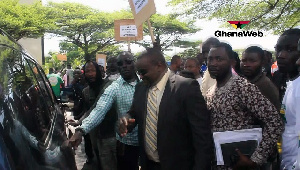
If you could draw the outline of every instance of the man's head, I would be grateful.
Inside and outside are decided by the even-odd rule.
[[[76,67],[73,73],[73,77],[76,83],[78,81],[82,78],[82,73],[80,68],[78,67]]]
[[[84,75],[86,80],[89,85],[95,83],[97,81],[101,81],[102,79],[102,74],[100,69],[97,63],[93,61],[87,61],[84,66]]]
[[[232,48],[229,44],[225,43],[219,43],[219,44],[212,46],[212,47],[209,52],[208,57],[208,70],[212,78],[215,78],[218,82],[218,80],[222,80],[227,77],[227,75],[231,73],[231,66],[233,57],[233,53]]]
[[[199,77],[200,74],[199,69],[200,71],[200,66],[199,62],[197,58],[188,58],[185,63],[184,69],[189,71],[192,72],[193,72],[193,73],[196,78]]]
[[[164,57],[162,53],[159,51],[153,48],[150,48],[145,51],[138,57],[136,65],[138,73],[145,84],[151,86],[156,85],[157,82],[161,79],[165,72],[167,68],[166,62]]]
[[[117,59],[117,63],[118,69],[120,73],[120,74],[125,81],[128,81],[136,77],[134,61],[134,59],[133,55],[129,52],[122,52],[118,55]]]
[[[71,64],[67,64],[67,69],[71,69]]]
[[[108,58],[107,63],[107,67],[106,65],[107,71],[107,73],[111,74],[112,73],[118,73],[118,72],[117,57],[111,56],[113,57]]]
[[[202,43],[202,47],[200,48],[202,48],[201,52],[203,56],[204,63],[206,64],[207,62],[208,54],[212,46],[217,44],[220,43],[218,39],[213,37],[209,38],[205,41]]]
[[[264,50],[264,65],[272,65],[272,53],[266,50]]]
[[[296,75],[298,74],[296,62],[298,60],[300,52],[298,51],[297,50],[297,44],[300,37],[300,29],[292,29],[285,31],[279,38],[275,47],[277,62],[279,71],[283,73],[287,73],[291,76],[292,75]]]
[[[54,68],[49,68],[49,74],[50,74],[54,73]]]
[[[174,72],[180,71],[180,67],[182,63],[182,60],[180,56],[176,55],[174,55],[171,60],[171,64],[170,69]]]
[[[196,58],[197,58],[200,65],[202,65],[204,62],[203,54],[202,53],[198,53],[196,56]]]
[[[260,47],[256,46],[250,46],[252,47],[248,47],[243,53],[241,63],[241,69],[244,76],[248,78],[246,79],[251,79],[255,77],[261,73],[262,72],[262,68],[264,61],[264,52]]]

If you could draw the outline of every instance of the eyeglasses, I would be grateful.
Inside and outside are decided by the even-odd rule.
[[[145,69],[139,69],[141,70],[137,70],[137,74],[140,75],[144,76],[144,75],[148,73],[149,72]]]
[[[123,66],[124,62],[127,66],[128,65],[132,64],[133,60],[127,59],[125,60],[117,61],[117,65],[120,67]]]

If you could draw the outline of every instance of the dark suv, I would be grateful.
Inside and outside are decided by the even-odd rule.
[[[68,146],[65,132],[64,117],[57,103],[49,83],[43,70],[34,59],[27,54],[18,43],[17,43],[3,31],[0,28],[0,169],[31,169],[35,170],[46,169],[76,169],[73,149]]]

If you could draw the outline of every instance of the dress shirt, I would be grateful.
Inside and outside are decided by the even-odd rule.
[[[126,82],[122,77],[120,77],[115,81],[110,85],[110,86],[106,88],[104,92],[97,102],[97,103],[96,107],[92,110],[88,117],[84,119],[80,128],[82,128],[85,133],[88,133],[94,128],[102,122],[105,117],[106,114],[110,109],[115,102],[117,108],[116,109],[119,118],[123,117],[127,112],[130,109],[132,102],[135,89],[135,85],[139,82],[137,81],[130,83]],[[116,138],[121,142],[128,145],[138,146],[138,132],[137,125],[130,134],[129,132],[125,137],[120,137],[116,132]]]
[[[171,71],[168,68],[168,70],[161,79],[156,85],[150,88],[148,93],[150,93],[155,89],[157,88],[158,90],[156,91],[157,99],[157,104],[156,102],[157,110],[157,116],[159,113],[159,108],[160,104],[165,88],[167,82]],[[145,146],[146,155],[147,154],[149,159],[155,161],[155,162],[159,162],[159,158],[158,151],[152,152]],[[145,142],[146,144],[146,141]]]

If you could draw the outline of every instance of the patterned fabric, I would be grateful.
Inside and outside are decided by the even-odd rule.
[[[106,89],[98,101],[96,106],[92,111],[88,117],[84,119],[80,128],[82,128],[83,129],[85,133],[87,133],[98,125],[102,122],[106,114],[112,106],[114,104],[116,104],[118,115],[119,118],[124,116],[130,108],[132,103],[134,93],[135,89],[135,85],[137,84],[137,81],[130,83],[126,82],[122,77],[120,77],[115,81],[108,87]],[[117,134],[116,135],[117,140],[118,140],[123,143],[129,145],[138,146],[138,136],[137,125],[132,132],[127,134],[126,136],[122,138]]]
[[[152,153],[157,150],[157,118],[158,120],[157,111],[157,96],[156,91],[159,90],[155,87],[148,93],[147,108],[146,127],[145,137],[146,143],[146,145]]]
[[[211,112],[212,128],[213,132],[219,131],[236,130],[248,128],[251,128],[253,124],[255,119],[257,119],[262,122],[263,128],[262,140],[259,146],[255,151],[250,159],[260,165],[266,162],[267,158],[271,155],[281,134],[283,130],[283,123],[275,107],[271,104],[269,100],[264,97],[259,91],[257,87],[246,80],[238,76],[233,75],[228,81],[225,85],[219,88],[215,85],[210,88],[207,93],[207,104],[208,108]]]

